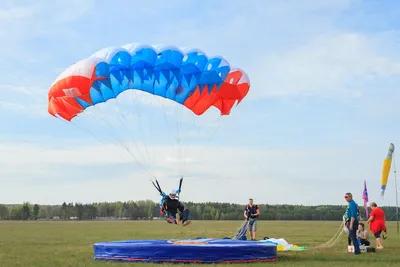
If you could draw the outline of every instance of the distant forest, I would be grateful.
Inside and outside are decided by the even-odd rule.
[[[85,204],[79,203],[63,203],[60,205],[43,205],[33,204],[26,202],[19,205],[14,205],[0,204],[0,220],[113,220],[117,219],[132,220],[147,220],[160,219],[159,204],[152,201],[142,201],[114,202],[110,203],[106,202],[100,203]],[[305,206],[302,205],[276,205],[260,204],[260,220],[341,220],[347,206],[335,205]],[[228,203],[196,203],[188,202],[184,204],[191,212],[191,220],[243,220],[244,205]],[[386,213],[386,217],[389,222],[395,220],[396,207],[383,207]],[[361,216],[365,217],[364,207],[360,207]]]

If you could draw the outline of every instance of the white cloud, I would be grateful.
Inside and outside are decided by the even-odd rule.
[[[8,102],[0,101],[0,109],[17,110],[23,110],[25,109],[24,105],[21,104]]]
[[[371,198],[381,203],[393,204],[393,187],[390,180],[387,196],[384,201],[379,199],[379,192],[381,165],[385,152],[375,147],[354,147],[331,149],[293,149],[237,148],[217,146],[194,147],[187,157],[184,190],[184,201],[222,201],[245,202],[250,195],[259,202],[308,204],[341,203],[343,191],[353,191],[357,198],[361,197],[363,179],[367,179]],[[145,171],[128,169],[134,161],[128,157],[121,158],[122,150],[116,147],[98,145],[91,147],[71,148],[67,149],[61,145],[57,148],[45,148],[37,145],[3,144],[0,148],[0,160],[2,164],[0,171],[0,202],[20,201],[24,200],[57,203],[65,200],[72,201],[124,200],[150,198],[157,201],[157,195],[149,181],[150,177]],[[171,158],[176,158],[174,147],[154,147],[155,151],[156,174],[165,190],[176,186],[180,176]],[[358,155],[364,155],[362,161]],[[15,198],[15,189],[19,192]],[[105,168],[113,170],[107,172]]]
[[[0,36],[5,35],[9,36],[3,40],[16,40],[27,39],[30,37],[47,36],[55,34],[57,28],[61,25],[66,25],[66,23],[75,21],[91,11],[94,5],[94,1],[80,1],[74,0],[66,2],[62,1],[52,1],[50,4],[48,1],[38,0],[22,5],[17,5],[15,2],[8,5],[1,3],[7,7],[3,7],[0,11]]]
[[[15,1],[0,3],[0,38],[2,41],[0,48],[0,55],[4,61],[14,62],[21,61],[26,65],[32,64],[36,67],[44,61],[51,59],[52,55],[42,49],[34,49],[26,43],[39,38],[47,38],[54,42],[60,39],[66,44],[75,44],[76,39],[79,35],[70,23],[81,18],[86,14],[91,11],[94,5],[94,1],[77,1],[75,0],[66,2],[62,1],[47,1],[39,0],[17,5]],[[34,43],[30,45],[35,47]],[[81,46],[85,44],[81,43]]]
[[[17,114],[25,114],[31,117],[37,117],[50,116],[47,111],[47,96],[46,92],[44,88],[39,86],[25,86],[1,85],[0,83],[0,92],[2,92],[0,95],[0,109],[4,109],[13,111]]]
[[[394,76],[400,76],[400,62],[385,55],[378,45],[376,39],[356,33],[334,33],[315,37],[306,44],[295,49],[277,54],[269,54],[262,59],[257,71],[253,69],[253,87],[256,92],[252,94],[253,97],[272,96],[284,96],[313,95],[330,96],[334,95],[355,98],[361,97],[369,85],[364,84],[379,78],[385,79]]]

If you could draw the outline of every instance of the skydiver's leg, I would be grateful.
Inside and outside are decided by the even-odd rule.
[[[166,221],[171,224],[177,224],[176,217],[174,216],[177,216],[169,212],[167,213],[167,217]]]
[[[191,223],[191,221],[189,219],[190,211],[187,209],[186,209],[181,213],[180,218],[181,216],[182,225],[185,226]]]
[[[180,218],[181,216],[181,220],[183,223],[189,219],[189,217],[190,211],[187,209],[186,209],[181,213]]]

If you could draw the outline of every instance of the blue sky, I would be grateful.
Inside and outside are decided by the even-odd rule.
[[[182,199],[188,201],[224,201],[244,203],[251,196],[259,203],[322,204],[342,204],[344,192],[352,191],[360,204],[363,180],[367,180],[371,199],[382,205],[395,205],[393,174],[390,178],[385,199],[379,197],[382,163],[390,143],[400,144],[400,93],[398,89],[400,78],[400,54],[397,49],[400,38],[400,3],[393,1],[352,1],[348,0],[316,1],[203,1],[199,3],[188,1],[95,1],[1,1],[0,6],[0,71],[1,75],[0,86],[0,203],[12,203],[26,201],[48,203],[151,199],[159,200],[149,181],[150,176],[122,147],[98,141],[92,135],[47,114],[47,93],[53,81],[67,67],[103,48],[137,42],[147,44],[170,44],[178,46],[199,48],[211,56],[220,54],[232,64],[245,70],[251,81],[250,94],[225,118],[219,119],[215,112],[193,123],[191,116],[183,126],[192,127],[180,132],[190,137],[198,126],[202,131],[191,144],[186,140],[187,151],[179,157],[175,144],[173,124],[165,125],[164,114],[176,115],[176,109],[166,103],[143,96],[136,111],[129,110],[122,102],[99,108],[110,116],[117,106],[137,116],[127,117],[125,123],[116,126],[116,130],[127,137],[133,132],[144,145],[138,150],[136,141],[127,143],[142,163],[153,164],[146,169],[159,178],[166,191],[175,186],[181,173],[186,177]],[[99,136],[114,137],[109,128],[96,124],[96,120],[82,117],[77,123]],[[177,162],[184,162],[184,169],[179,169]],[[139,122],[137,114],[141,114],[144,123]]]

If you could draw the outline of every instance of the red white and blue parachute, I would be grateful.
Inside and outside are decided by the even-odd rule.
[[[154,46],[139,44],[129,44],[121,47],[106,48],[97,52],[93,55],[74,64],[64,71],[51,86],[48,95],[48,112],[54,116],[59,116],[68,121],[72,120],[76,116],[89,107],[117,97],[122,92],[131,89],[140,90],[153,95],[169,99],[184,106],[197,115],[201,115],[213,106],[219,109],[222,115],[228,115],[235,103],[239,104],[249,91],[250,86],[249,79],[245,72],[238,68],[234,68],[222,57],[209,57],[199,49],[180,49],[174,46]]]
[[[212,133],[211,140],[219,126],[220,118],[230,114],[233,107],[241,102],[249,92],[250,85],[249,78],[243,70],[233,67],[221,56],[209,57],[199,49],[186,49],[173,46],[154,46],[142,44],[130,44],[120,47],[105,48],[74,64],[61,73],[51,86],[48,93],[48,112],[52,115],[87,131],[100,140],[111,139],[111,143],[121,146],[154,178],[166,172],[165,168],[160,171],[160,162],[169,156],[171,164],[178,164],[179,173],[170,174],[176,177],[188,177],[182,172],[188,160],[188,149],[184,145],[184,137],[191,139],[186,143],[190,146],[205,139],[207,129]],[[161,147],[165,144],[172,144],[172,140],[176,140],[177,152]],[[219,116],[217,123],[208,119],[213,115]],[[148,99],[158,102],[152,105],[147,104]],[[175,137],[168,140],[167,136],[174,133]],[[104,127],[96,130],[102,123]]]

